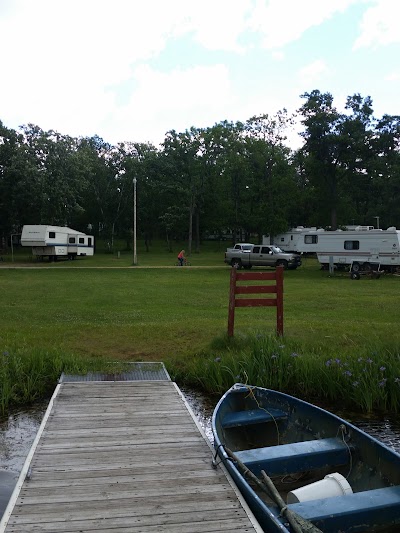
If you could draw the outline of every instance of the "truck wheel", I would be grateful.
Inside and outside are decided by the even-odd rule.
[[[242,263],[240,259],[234,259],[231,261],[231,265],[234,269],[235,268],[239,270],[242,266]]]
[[[282,267],[286,270],[288,267],[288,262],[285,260],[279,260],[278,262],[277,260],[276,266],[284,266]]]
[[[359,272],[353,271],[352,271],[350,276],[352,280],[358,280],[360,279],[360,275]]]

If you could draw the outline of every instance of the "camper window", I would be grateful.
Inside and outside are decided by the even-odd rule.
[[[317,244],[318,242],[318,236],[316,235],[306,235],[304,238],[305,245],[306,244]]]
[[[84,238],[79,238],[79,242],[80,244],[84,244]]]
[[[74,244],[76,242],[74,237],[69,237],[68,241],[70,245],[71,244]]]
[[[344,244],[344,249],[347,250],[358,250],[359,248],[359,241],[345,241]]]
[[[54,238],[56,237],[56,233],[51,231],[50,233],[49,231],[49,238]]]

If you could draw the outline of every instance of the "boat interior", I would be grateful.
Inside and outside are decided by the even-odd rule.
[[[388,450],[356,428],[333,415],[304,402],[294,403],[279,398],[258,396],[256,391],[251,393],[247,392],[232,394],[227,400],[226,405],[221,408],[218,423],[221,440],[252,473],[260,478],[263,470],[270,477],[284,501],[290,504],[290,508],[304,518],[311,521],[323,531],[339,531],[343,524],[347,524],[345,531],[398,531],[400,527],[400,467],[393,468],[393,458]],[[326,475],[339,483],[341,492],[337,497],[324,497],[322,482]],[[272,509],[276,505],[272,499],[255,489]],[[395,523],[394,529],[382,528],[382,523]],[[314,490],[313,498],[305,497],[305,491]],[[359,528],[361,521],[365,529]]]

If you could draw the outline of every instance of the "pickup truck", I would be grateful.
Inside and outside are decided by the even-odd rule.
[[[287,253],[283,252],[280,248],[274,245],[256,245],[249,243],[238,243],[232,248],[228,248],[225,254],[224,262],[238,269],[242,268],[249,269],[255,266],[269,266],[271,267],[282,266],[286,269],[295,269],[301,265],[301,256],[297,254]]]

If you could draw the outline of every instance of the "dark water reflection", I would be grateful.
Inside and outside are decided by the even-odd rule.
[[[0,516],[2,515],[11,495],[25,461],[36,435],[47,406],[47,404],[40,404],[31,409],[22,411],[15,412],[6,419],[0,420]]]
[[[0,420],[0,518],[3,513],[13,490],[28,453],[36,435],[48,403],[39,405],[29,410],[19,411],[14,413],[4,420]],[[349,421],[380,440],[400,453],[400,421],[397,417],[380,416],[365,416],[340,410],[333,410],[331,406],[329,409],[341,417]],[[181,389],[208,438],[212,441],[211,419],[213,410],[218,398],[205,395],[200,392],[185,388]]]
[[[400,453],[400,419],[394,416],[385,416],[376,414],[368,415],[363,415],[359,413],[355,413],[330,406],[326,406],[320,405],[320,407],[327,409],[361,429]],[[208,437],[212,441],[213,439],[211,425],[211,419],[213,410],[219,398],[205,395],[200,392],[181,387],[182,391]]]

